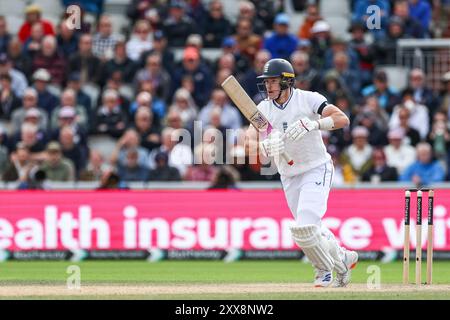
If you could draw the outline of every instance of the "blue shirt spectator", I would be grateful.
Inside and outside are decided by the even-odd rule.
[[[368,11],[369,7],[374,5],[380,8],[380,18],[381,28],[373,28],[368,30],[373,34],[376,39],[384,35],[384,31],[386,27],[390,13],[391,8],[388,0],[358,0],[355,5],[352,17],[352,21],[358,21],[362,22],[366,24],[367,19],[377,13],[377,11],[370,10]],[[376,21],[375,19],[371,19],[371,21]]]
[[[289,23],[289,17],[285,14],[278,14],[275,19],[274,24],[274,33],[270,36],[265,39],[264,44],[264,48],[270,52],[273,58],[278,58],[289,59],[290,55],[296,50],[298,42],[297,38],[292,34],[288,33]]]
[[[192,94],[196,104],[199,106],[204,106],[207,102],[211,92],[214,81],[213,77],[209,68],[200,62],[200,55],[197,49],[192,47],[189,47],[184,50],[182,65],[174,71],[173,84],[172,92],[174,92],[183,85],[183,82],[190,79],[192,80],[193,89]]]
[[[439,162],[432,159],[432,148],[430,144],[426,143],[419,143],[416,148],[417,152],[417,161],[412,164],[407,168],[405,170],[401,176],[400,181],[408,182],[412,182],[417,185],[425,185],[433,183],[440,182],[444,181],[445,177],[445,172],[443,168]]]
[[[425,30],[429,30],[430,23],[431,19],[432,11],[431,7],[428,1],[420,0],[413,0],[409,1],[409,10],[410,16],[414,18],[420,22]]]

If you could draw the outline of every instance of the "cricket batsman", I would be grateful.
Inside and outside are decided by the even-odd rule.
[[[326,150],[319,130],[336,130],[349,125],[349,118],[337,107],[328,103],[324,96],[316,92],[300,90],[294,87],[295,77],[292,65],[284,59],[272,59],[265,64],[262,75],[257,77],[263,80],[258,89],[268,97],[258,104],[258,109],[268,120],[272,128],[266,138],[259,143],[262,154],[267,157],[274,157],[275,163],[280,176],[287,203],[295,219],[295,225],[291,229],[293,239],[302,250],[314,267],[315,275],[314,286],[319,287],[329,287],[332,283],[334,287],[344,287],[350,282],[351,270],[357,264],[358,256],[356,252],[347,250],[339,245],[332,232],[322,224],[321,220],[327,209],[328,197],[332,183],[334,169],[330,154]],[[280,156],[284,151],[294,160],[294,164],[290,165]],[[257,130],[251,126],[250,130]],[[333,270],[335,274],[333,283]]]

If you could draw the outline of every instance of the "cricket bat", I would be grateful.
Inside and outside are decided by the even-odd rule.
[[[252,99],[248,95],[239,83],[234,76],[230,75],[221,85],[227,94],[238,108],[241,112],[258,131],[264,132],[269,130],[270,124],[266,117],[258,110],[256,105]],[[295,163],[290,156],[285,152],[281,156],[289,165],[293,165]]]

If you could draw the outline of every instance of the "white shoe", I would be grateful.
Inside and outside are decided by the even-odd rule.
[[[351,270],[354,269],[358,261],[358,256],[357,252],[348,250],[344,250],[344,257],[343,261],[347,267],[347,271],[343,273],[340,273],[336,272],[336,276],[335,280],[333,284],[333,287],[345,287],[350,282],[351,276]]]
[[[317,287],[326,287],[330,286],[333,281],[333,279],[332,272],[330,271],[315,269],[315,274],[316,274],[314,282],[314,286]]]

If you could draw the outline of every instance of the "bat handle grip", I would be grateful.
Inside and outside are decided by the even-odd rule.
[[[284,151],[281,155],[283,158],[288,164],[288,165],[292,166],[294,163],[293,159],[285,152]]]

